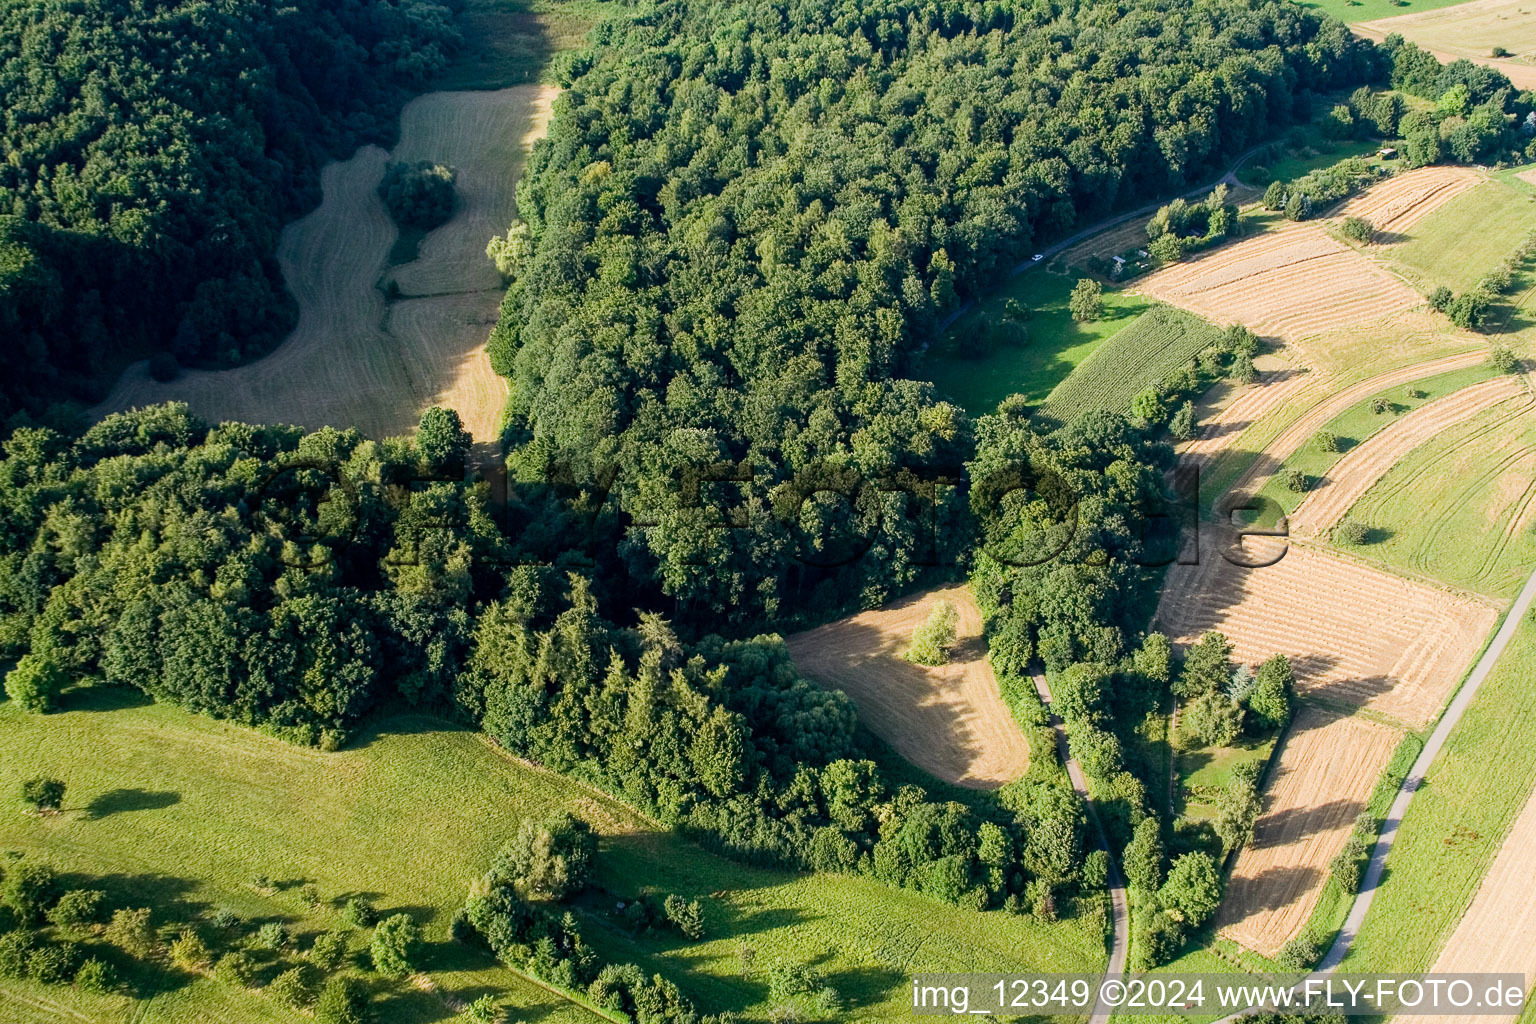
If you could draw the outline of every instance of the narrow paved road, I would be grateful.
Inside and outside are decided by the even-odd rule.
[[[1103,849],[1109,855],[1108,884],[1112,906],[1111,941],[1105,977],[1119,978],[1124,974],[1127,949],[1128,927],[1128,911],[1124,886],[1105,832],[1098,817],[1079,762],[1071,756],[1063,720],[1051,710],[1051,691],[1043,674],[1035,673],[1032,677],[1036,691],[1047,708],[1056,739],[1058,757],[1066,767],[1072,787],[1083,801],[1089,818],[1097,834],[1097,848]],[[1088,1024],[1107,1024],[1111,1014],[1111,1007],[1101,1001],[1095,1005]]]
[[[1527,580],[1500,627],[1468,678],[1437,723],[1394,798],[1375,844],[1358,893],[1345,922],[1328,951],[1310,977],[1318,977],[1330,973],[1342,963],[1363,923],[1382,880],[1386,861],[1396,837],[1399,826],[1424,777],[1452,731],[1499,659],[1522,620],[1536,601],[1536,570]],[[1228,1024],[1243,1014],[1238,1012],[1223,1019],[1216,1024]]]

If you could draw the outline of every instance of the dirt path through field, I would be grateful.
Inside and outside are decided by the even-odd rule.
[[[455,407],[478,442],[495,442],[506,385],[492,370],[483,347],[497,316],[502,290],[499,275],[483,254],[487,239],[505,229],[515,214],[514,188],[529,145],[544,129],[556,89],[530,84],[491,92],[440,92],[419,97],[402,110],[400,140],[392,154],[370,145],[322,170],[322,205],[285,229],[276,254],[301,313],[298,327],[274,352],[255,362],[226,371],[187,371],[169,384],[152,381],[143,362],[130,367],[94,415],[165,401],[183,400],[205,419],[355,427],[372,438],[408,433],[427,406]],[[415,260],[391,269],[387,261],[398,234],[375,190],[391,159],[440,161],[456,168],[458,202],[453,220],[425,236]],[[392,277],[402,297],[387,302],[382,287]]]
[[[1533,399],[1521,376],[1504,375],[1430,402],[1353,448],[1330,469],[1325,479],[1316,482],[1301,504],[1289,518],[1289,527],[1294,536],[1317,537],[1327,532],[1383,476],[1408,453],[1448,429],[1510,399],[1520,399],[1511,404],[1511,415],[1531,405]]]
[[[799,672],[827,687],[843,690],[854,702],[864,723],[906,759],[944,780],[972,788],[994,788],[1020,776],[1028,766],[1028,744],[1002,700],[987,656],[981,613],[967,587],[955,587],[920,594],[786,638]],[[912,664],[901,657],[916,630],[940,599],[951,601],[958,611],[957,643],[948,665],[931,667]]]

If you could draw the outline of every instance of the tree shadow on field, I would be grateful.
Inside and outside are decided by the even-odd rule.
[[[1316,868],[1305,866],[1286,866],[1267,869],[1251,879],[1244,880],[1241,905],[1247,916],[1267,911],[1283,909],[1293,904],[1299,895],[1312,887],[1323,873]]]
[[[154,703],[153,699],[142,691],[132,687],[100,684],[71,687],[62,694],[59,703],[59,712],[111,712],[148,706]]]
[[[1294,842],[1342,823],[1348,824],[1365,807],[1362,801],[1345,799],[1331,801],[1318,805],[1294,807],[1274,811],[1262,817],[1256,825],[1254,837],[1250,844],[1251,849],[1259,850]]]
[[[90,820],[97,820],[115,814],[162,809],[180,802],[180,794],[173,791],[155,791],[132,788],[118,788],[98,795],[86,806],[85,813]]]

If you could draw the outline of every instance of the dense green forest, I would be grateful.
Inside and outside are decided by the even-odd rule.
[[[972,444],[960,413],[902,375],[939,313],[996,280],[1037,245],[1120,206],[1211,176],[1256,142],[1311,113],[1312,96],[1386,76],[1382,52],[1288,3],[1254,0],[998,3],[890,0],[878,2],[689,4],[673,0],[634,20],[600,26],[592,49],[569,60],[548,137],[537,145],[517,194],[528,232],[491,346],[494,365],[512,379],[510,445],[514,475],[530,480],[559,475],[602,496],[629,602],[642,598],[687,622],[725,618],[741,625],[882,598],[918,577],[946,498],[902,479],[902,473],[955,477]],[[725,463],[750,483],[714,485],[740,508],[732,530],[698,490],[657,483]],[[812,492],[854,472],[869,485]],[[795,520],[769,514],[783,502],[802,504]],[[862,559],[832,555],[867,543]]]
[[[459,37],[450,8],[428,0],[304,0],[288,5],[259,0],[148,2],[142,0],[6,0],[0,7],[0,94],[6,98],[0,132],[0,332],[8,340],[0,359],[0,417],[22,408],[36,415],[60,397],[90,398],[127,359],[166,349],[187,363],[231,363],[261,353],[286,335],[295,316],[273,257],[280,226],[299,209],[318,200],[318,166],[363,140],[388,135],[402,91],[441,69]]]

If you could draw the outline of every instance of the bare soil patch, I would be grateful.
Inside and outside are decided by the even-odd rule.
[[[865,724],[909,761],[946,781],[973,788],[995,788],[1021,776],[1027,767],[1030,749],[1002,699],[987,657],[980,610],[964,586],[921,594],[786,638],[799,672],[827,687],[843,690],[854,701]],[[949,600],[958,610],[957,645],[948,665],[927,668],[902,659],[914,632],[939,600]]]
[[[1422,444],[1486,410],[1514,398],[1509,414],[1517,415],[1532,404],[1531,396],[1520,377],[1504,375],[1430,402],[1348,452],[1309,493],[1288,521],[1292,534],[1317,538],[1334,526],[1361,497],[1402,458]]]
[[[1530,880],[1536,872],[1536,793],[1532,794],[1507,834],[1495,860],[1431,971],[1438,972],[1517,972],[1529,977],[1536,973],[1536,901],[1530,897]],[[1488,1024],[1515,1019],[1519,1012],[1504,1015],[1442,1015],[1435,1020],[1449,1024]]]
[[[392,154],[371,146],[322,170],[322,205],[284,230],[277,256],[301,311],[298,327],[274,353],[248,365],[225,371],[187,371],[169,384],[152,381],[143,362],[129,368],[95,415],[166,401],[185,401],[204,419],[355,427],[373,438],[410,433],[422,411],[435,404],[454,407],[479,443],[494,442],[506,393],[505,383],[493,373],[483,350],[503,295],[499,276],[484,255],[486,240],[505,229],[515,213],[514,187],[528,146],[545,129],[554,87],[528,85],[492,92],[442,92],[419,97],[402,111],[400,141]],[[414,261],[391,270],[387,260],[398,233],[375,192],[389,159],[434,160],[456,168],[458,203],[453,219],[426,236]],[[399,300],[387,301],[382,287],[391,277],[402,291]]]
[[[1419,728],[1432,719],[1477,653],[1498,615],[1494,608],[1471,598],[1411,581],[1292,542],[1277,563],[1256,569],[1232,565],[1209,543],[1202,543],[1200,564],[1171,566],[1156,613],[1156,625],[1180,644],[1194,643],[1205,631],[1218,630],[1231,639],[1236,659],[1254,665],[1278,652],[1291,658],[1300,691],[1353,707],[1366,707]]]
[[[1265,795],[1265,807],[1250,844],[1238,854],[1217,920],[1221,935],[1267,956],[1275,956],[1284,944],[1299,934],[1313,910],[1326,879],[1329,861],[1338,853],[1400,738],[1398,730],[1359,718],[1306,707],[1298,714],[1283,743]]]

